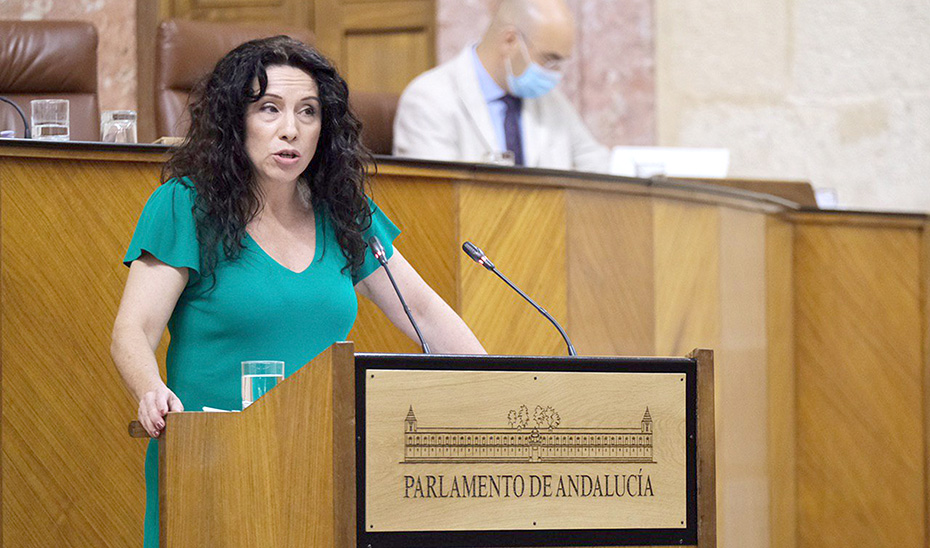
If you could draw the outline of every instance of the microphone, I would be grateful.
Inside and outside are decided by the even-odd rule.
[[[414,329],[419,340],[424,354],[430,354],[429,346],[423,338],[419,328],[412,315],[388,267],[385,250],[379,239],[375,236],[371,236],[368,241],[368,245],[372,253],[384,269],[387,274],[394,289],[410,322]]]
[[[31,139],[31,129],[29,124],[22,109],[15,103],[6,97],[0,96],[0,101],[7,103],[14,107],[17,112],[22,120],[24,127],[24,139]]]
[[[522,297],[534,307],[554,325],[561,335],[567,346],[569,356],[576,356],[577,354],[567,334],[557,321],[543,308],[534,301],[506,277],[498,271],[495,265],[490,261],[482,250],[469,241],[463,243],[462,249],[472,260],[489,270],[493,272]]]

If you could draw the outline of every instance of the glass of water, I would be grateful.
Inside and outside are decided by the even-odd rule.
[[[244,410],[256,400],[273,388],[284,379],[284,362],[280,361],[242,361],[242,409]]]
[[[70,130],[69,101],[65,99],[43,99],[31,101],[31,122],[33,139],[43,140],[66,141],[70,140]]]

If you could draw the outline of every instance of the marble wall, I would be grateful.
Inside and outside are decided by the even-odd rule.
[[[731,175],[741,177],[809,179],[815,186],[835,189],[841,207],[930,212],[930,62],[930,4],[925,0],[890,0],[883,2],[800,0],[746,0],[738,3],[719,0],[656,0],[658,142],[667,146],[721,146],[731,149]]]
[[[93,23],[97,29],[99,38],[98,55],[98,86],[101,110],[136,109],[136,57],[135,2],[130,0],[0,0],[0,19],[17,20],[78,20]]]
[[[575,54],[568,67],[561,88],[574,104],[596,138],[607,145],[651,145],[656,139],[655,101],[654,20],[653,0],[567,0],[575,16],[578,31]],[[479,40],[488,23],[495,0],[437,0],[438,35],[437,52],[439,63],[451,59],[465,46]]]

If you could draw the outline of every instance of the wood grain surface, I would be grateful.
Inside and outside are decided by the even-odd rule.
[[[655,280],[655,351],[657,355],[680,355],[698,347],[715,347],[719,340],[719,305],[720,301],[719,278],[719,255],[720,251],[719,214],[717,207],[691,204],[683,201],[658,200],[653,203]]]
[[[361,2],[353,0],[314,0],[314,31],[318,39],[318,46],[340,69],[353,90],[395,93],[399,94],[410,80],[435,65],[436,0],[381,0],[377,2]]]
[[[923,368],[923,388],[922,397],[924,404],[924,427],[923,436],[925,448],[925,465],[924,474],[925,492],[924,521],[925,525],[924,536],[925,542],[930,542],[930,519],[927,515],[930,511],[930,400],[930,358],[930,223],[924,222],[921,227],[920,272],[920,281],[922,308],[921,312],[922,316]]]
[[[650,198],[591,191],[570,190],[566,194],[568,325],[575,347],[583,355],[655,355],[655,305],[652,204]]]
[[[716,413],[714,380],[715,376],[715,359],[713,349],[695,349],[687,356],[697,360],[697,370],[698,380],[697,391],[698,421],[697,425],[698,449],[698,548],[715,548],[719,542],[717,504],[717,485],[716,442],[712,443],[709,441],[716,438]]]
[[[257,546],[300,546],[337,547],[354,545],[355,503],[352,479],[355,473],[353,344],[340,342],[323,353],[241,413],[170,413],[160,443],[161,540],[166,548],[198,546],[250,547]]]
[[[719,346],[717,424],[722,428],[718,485],[722,489],[719,543],[730,548],[754,544],[732,532],[764,530],[758,522],[739,522],[759,513],[754,502],[749,514],[728,504],[742,487],[753,502],[769,496],[769,546],[923,546],[927,540],[928,369],[927,216],[836,212],[773,212],[773,204],[689,189],[654,188],[613,178],[398,160],[384,161],[374,187],[374,198],[404,231],[397,245],[432,286],[464,315],[493,352],[562,354],[564,348],[555,330],[495,279],[460,253],[461,239],[474,239],[507,274],[563,321],[583,352],[681,355],[696,346]],[[2,540],[5,546],[137,546],[141,538],[143,501],[142,442],[126,438],[125,425],[136,413],[108,357],[109,334],[127,270],[119,263],[146,198],[155,187],[164,150],[0,143],[0,340]],[[379,351],[416,351],[416,347],[363,303],[355,333],[363,349]],[[743,455],[734,438],[752,425],[748,438],[766,444]],[[607,273],[594,270],[599,254],[624,254],[626,262],[607,261]],[[760,310],[764,321],[765,352],[758,354]],[[735,398],[752,398],[744,418]]]
[[[795,278],[798,445],[798,525],[800,546],[924,547],[925,543],[926,502],[924,407],[928,399],[923,392],[924,357],[921,311],[920,234],[916,229],[839,224],[801,224],[795,227]]]
[[[717,459],[718,538],[722,546],[738,546],[742,548],[767,548],[769,544],[769,484],[767,424],[768,418],[765,313],[766,288],[765,283],[765,217],[750,212],[721,208],[719,212],[719,340],[714,349]]]
[[[457,273],[460,250],[454,220],[458,214],[455,188],[441,180],[425,178],[415,178],[393,175],[378,176],[372,188],[372,198],[402,232],[394,243],[404,256],[430,286],[453,308],[457,307]],[[418,344],[409,339],[382,314],[373,303],[360,296],[358,320],[349,336],[360,352],[380,351],[417,353],[421,351]]]
[[[485,251],[501,272],[562,323],[566,321],[567,311],[566,292],[565,209],[563,193],[553,189],[500,188],[493,185],[463,185],[459,190],[459,232],[461,240],[470,240]],[[565,345],[555,328],[534,309],[493,274],[475,263],[463,253],[459,253],[459,266],[461,273],[460,313],[490,353],[522,355],[558,355],[566,353]]]
[[[142,464],[145,442],[126,438],[126,421],[135,415],[136,407],[126,394],[109,357],[110,331],[128,269],[120,263],[139,212],[157,182],[158,165],[129,162],[72,163],[66,160],[18,159],[0,157],[0,205],[2,212],[0,300],[2,353],[2,512],[4,546],[138,545],[141,535],[141,519],[144,506]]]
[[[366,378],[366,529],[375,532],[399,531],[642,528],[683,528],[687,519],[686,488],[686,404],[684,374],[674,373],[511,371],[390,371],[372,371]],[[510,426],[507,412],[525,404],[532,415],[535,406],[551,407],[561,416],[556,428],[538,428],[542,436],[564,436],[563,460],[532,462],[527,458],[505,462],[488,462],[508,447],[483,449],[478,440],[528,434],[536,425],[531,416],[525,429]],[[635,462],[584,462],[581,455],[608,455],[606,450],[593,449],[595,438],[610,428],[616,443],[618,430],[625,429],[627,438],[639,438],[646,409],[650,412],[648,458]],[[605,486],[600,496],[573,495],[569,480],[584,476],[601,479],[615,475],[650,477],[651,495],[643,496],[633,481],[633,494],[602,496],[617,490]],[[452,479],[476,475],[519,478],[523,487],[511,487],[502,480],[497,491],[488,487],[488,496],[439,496],[452,492]],[[414,436],[432,440],[433,447],[420,449],[427,455],[422,463],[407,460],[405,421],[409,408],[415,412]],[[454,452],[463,459],[483,451],[490,456],[485,460],[458,461],[451,455],[444,461],[430,460],[429,455]],[[532,478],[546,475],[553,479],[548,494],[540,490],[534,494]],[[463,436],[455,449],[441,441],[442,434]],[[428,480],[444,476],[443,487],[426,488]],[[422,489],[404,483],[406,478],[420,478]],[[558,495],[560,478],[564,479],[562,495]]]
[[[794,226],[781,219],[773,217],[766,219],[765,249],[766,317],[767,354],[768,408],[768,463],[770,478],[770,511],[771,546],[790,548],[797,546],[797,490],[796,471],[797,461],[796,374],[794,366],[794,323],[793,248]]]
[[[433,27],[435,23],[435,13],[429,10],[428,3],[420,2],[392,2],[396,5],[386,9],[374,9],[370,6],[356,5],[347,11],[343,21],[348,27],[343,35],[340,70],[354,91],[382,92],[400,95],[413,78],[434,65],[433,43]],[[402,21],[387,21],[382,17],[372,17],[376,15],[397,15]],[[408,13],[401,12],[406,8]]]

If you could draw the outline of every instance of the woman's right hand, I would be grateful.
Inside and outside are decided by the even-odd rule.
[[[161,383],[152,390],[145,392],[139,402],[138,417],[140,423],[152,438],[157,438],[165,428],[165,417],[168,412],[182,412],[185,408],[180,400],[165,384]]]
[[[124,382],[132,395],[139,402],[138,413],[139,422],[150,436],[157,437],[164,429],[166,414],[170,411],[183,411],[183,405],[177,397],[165,384],[160,375],[155,353],[176,303],[188,280],[188,268],[176,268],[162,262],[147,252],[143,252],[141,257],[132,262],[123,295],[114,324],[111,346],[111,354]]]

